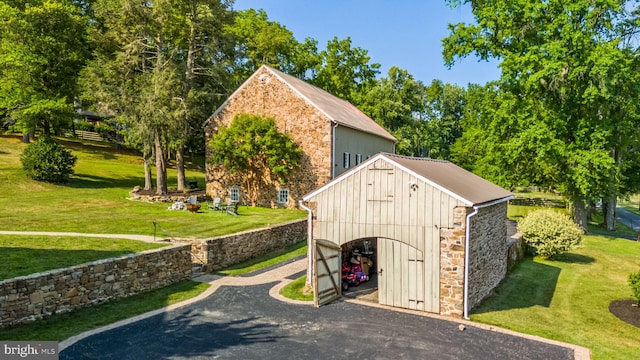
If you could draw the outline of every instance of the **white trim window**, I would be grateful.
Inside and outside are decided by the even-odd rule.
[[[343,167],[346,169],[350,168],[351,165],[350,160],[350,154],[349,152],[345,152],[343,156]]]
[[[355,160],[355,164],[357,165],[361,163],[362,161],[362,154],[356,154]]]
[[[289,190],[287,189],[279,189],[278,194],[278,203],[281,204],[287,204],[289,200]]]
[[[229,189],[229,194],[230,202],[239,202],[240,200],[240,191],[239,187],[235,186]]]

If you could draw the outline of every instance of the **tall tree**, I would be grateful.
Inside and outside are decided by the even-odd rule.
[[[443,40],[445,62],[451,66],[457,58],[473,53],[483,59],[496,58],[501,61],[502,76],[497,84],[499,100],[492,119],[479,135],[493,140],[501,153],[495,152],[486,153],[506,171],[521,171],[529,179],[549,184],[561,190],[572,201],[574,221],[586,230],[586,201],[596,198],[612,199],[619,194],[622,164],[614,156],[616,144],[633,140],[628,129],[637,129],[637,114],[633,107],[625,107],[624,111],[611,103],[629,104],[629,100],[639,98],[632,52],[623,43],[618,24],[623,23],[628,16],[625,9],[629,2],[620,0],[607,0],[595,2],[588,0],[568,2],[553,0],[542,2],[518,0],[481,2],[469,1],[449,1],[453,4],[466,3],[471,5],[477,23],[450,25],[451,35]],[[628,153],[629,145],[621,151],[619,159],[631,159],[638,155]],[[616,89],[629,79],[634,79],[622,94]]]
[[[347,100],[357,105],[356,101],[361,93],[366,92],[369,87],[375,83],[376,77],[379,73],[380,64],[374,63],[370,63],[370,58],[367,51],[359,47],[352,47],[352,42],[350,38],[339,40],[336,36],[333,39],[328,41],[326,49],[319,52],[320,64],[316,66],[316,76],[310,81],[315,85],[334,95]]]
[[[282,25],[268,19],[267,13],[263,10],[248,9],[237,13],[233,24],[225,25],[225,31],[236,38],[237,49],[236,65],[237,81],[242,82],[263,64],[279,68],[288,66],[291,62],[291,57],[299,44],[294,37],[292,32]]]
[[[87,41],[87,34],[89,23],[83,3],[70,0],[2,0],[0,4],[0,75],[2,79],[0,86],[0,109],[15,119],[25,134],[34,132],[38,127],[46,134],[57,132],[69,126],[74,113],[74,98],[77,94],[78,73],[87,60],[90,51]]]
[[[425,92],[424,86],[405,70],[392,65],[389,70],[386,77],[379,79],[375,85],[370,86],[364,94],[358,98],[359,108],[365,113],[384,127],[392,131],[395,131],[408,125],[412,125],[418,115],[423,112],[423,103],[422,99]]]
[[[202,123],[216,106],[222,103],[225,94],[229,92],[229,77],[226,72],[231,60],[229,55],[233,53],[233,43],[224,32],[224,27],[232,23],[233,15],[227,3],[219,0],[193,0],[185,1],[177,0],[173,2],[175,22],[171,36],[177,53],[176,60],[180,66],[182,87],[180,98],[181,106],[177,115],[178,122],[172,144],[176,151],[177,189],[183,191],[185,183],[184,152],[189,145],[203,151],[204,140]],[[200,146],[195,146],[194,138],[203,142]]]
[[[223,1],[207,0],[139,2],[131,0],[97,0],[96,11],[101,31],[94,33],[95,41],[99,44],[94,60],[86,69],[85,94],[97,105],[116,113],[122,119],[128,121],[129,141],[140,145],[145,162],[145,187],[149,187],[151,178],[149,171],[151,154],[155,156],[156,178],[156,192],[163,194],[167,192],[166,172],[169,148],[175,150],[178,170],[178,188],[183,189],[185,180],[184,165],[184,150],[196,138],[203,138],[201,124],[228,90],[227,55],[229,46],[222,29],[232,19],[228,3]]]

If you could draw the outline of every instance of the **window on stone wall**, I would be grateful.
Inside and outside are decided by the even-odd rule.
[[[240,200],[240,190],[238,187],[234,186],[229,189],[229,193],[230,201],[233,202],[239,202]]]
[[[289,190],[287,189],[280,189],[278,192],[278,203],[281,204],[287,204],[289,200]]]
[[[346,169],[350,168],[350,154],[349,152],[345,152],[344,154],[343,163],[343,167]]]
[[[355,158],[356,164],[356,165],[360,164],[362,161],[362,154],[356,154],[356,160]]]

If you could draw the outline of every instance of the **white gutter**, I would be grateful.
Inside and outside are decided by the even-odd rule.
[[[469,274],[470,250],[470,219],[478,213],[480,208],[484,208],[490,206],[513,199],[515,196],[512,195],[506,198],[503,198],[479,205],[473,206],[474,211],[466,216],[465,243],[465,254],[464,277],[464,294],[463,315],[464,319],[469,320],[468,312],[469,310],[468,305],[469,301],[468,300],[469,296],[468,292]]]
[[[312,229],[313,229],[312,225],[313,215],[312,211],[309,207],[305,206],[303,200],[299,200],[300,206],[308,212],[308,225],[307,234],[308,252],[307,250],[308,265],[306,283],[308,285],[312,284],[312,279],[313,273],[312,275],[313,260],[312,262],[313,254]]]
[[[336,157],[336,152],[335,154],[336,146],[336,128],[338,127],[338,123],[334,121],[333,120],[334,124],[332,130],[332,151],[331,149],[332,154],[331,159],[332,157],[331,168],[331,179],[333,180],[335,177]]]

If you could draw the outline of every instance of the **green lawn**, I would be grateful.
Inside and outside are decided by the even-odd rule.
[[[62,143],[78,157],[74,176],[68,185],[56,185],[32,181],[26,178],[19,159],[21,153],[25,146],[17,136],[0,135],[0,194],[0,230],[61,231],[96,233],[119,233],[149,235],[154,235],[154,222],[158,225],[155,229],[158,236],[182,238],[187,237],[204,238],[228,234],[303,218],[307,214],[303,211],[294,210],[255,208],[241,206],[237,217],[218,212],[203,210],[196,214],[183,211],[169,211],[167,203],[150,203],[127,200],[128,192],[135,186],[144,184],[141,159],[130,153],[116,151],[105,145],[66,141]],[[191,164],[186,175],[188,179],[196,179],[201,187],[204,183],[204,173],[201,166]],[[176,186],[175,170],[169,169],[169,186]]]
[[[308,247],[306,241],[301,241],[282,250],[273,252],[257,258],[233,265],[215,272],[221,275],[232,275],[230,276],[246,274],[262,269],[270,267],[306,254]]]
[[[586,236],[582,247],[560,257],[555,261],[527,258],[516,267],[499,286],[495,294],[472,311],[472,320],[507,328],[517,331],[584,346],[592,350],[594,359],[640,359],[640,329],[622,322],[608,311],[609,303],[615,300],[631,298],[631,291],[627,284],[627,277],[631,272],[640,270],[640,243],[628,240],[599,236]]]
[[[149,243],[133,240],[102,238],[84,238],[80,241],[74,237],[11,235],[0,235],[0,280],[71,266],[106,258],[116,257],[124,255],[167,246],[169,243]]]

